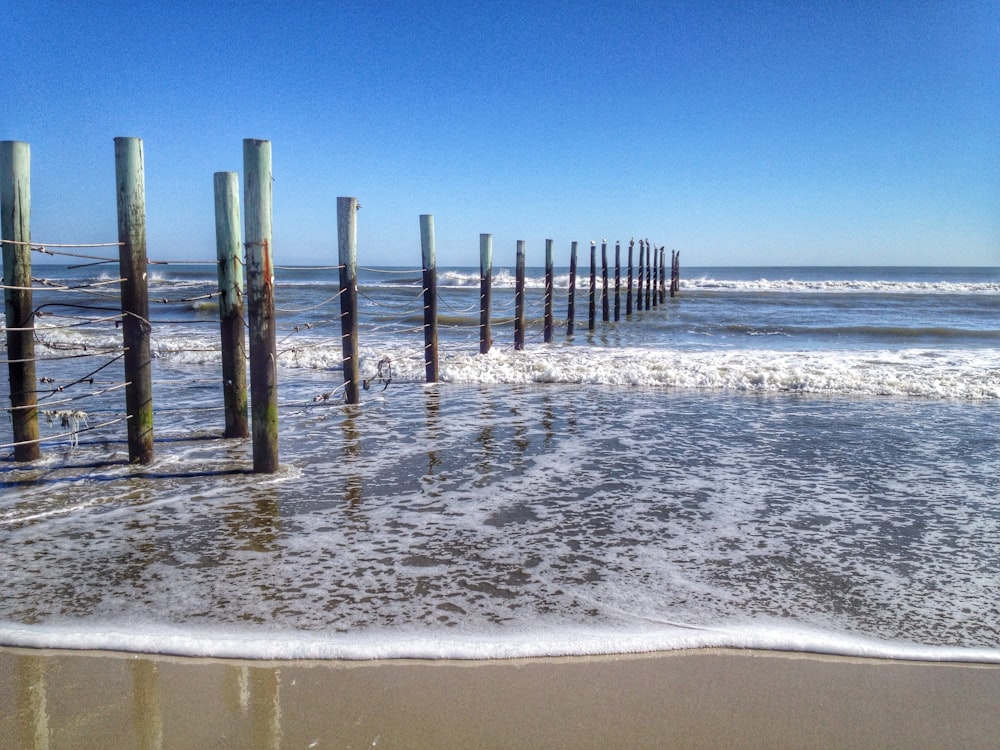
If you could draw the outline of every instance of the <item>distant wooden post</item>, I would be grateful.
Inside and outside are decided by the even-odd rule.
[[[492,234],[480,234],[480,354],[487,354],[492,346],[491,323],[492,269]]]
[[[662,245],[659,249],[660,259],[660,267],[659,290],[660,299],[661,303],[664,303],[666,298],[665,253],[665,247]]]
[[[650,289],[652,298],[652,307],[655,309],[659,304],[659,256],[658,249],[652,245],[650,247],[652,257],[650,263],[652,269]]]
[[[634,239],[630,239],[628,251],[628,255],[626,307],[626,316],[631,316],[633,309],[633,259]]]
[[[14,454],[15,461],[35,461],[41,456],[37,415],[36,373],[34,349],[34,318],[31,285],[30,210],[30,144],[22,142],[4,140],[0,145],[0,203],[2,214],[2,248],[7,352],[13,439],[15,443]]]
[[[680,254],[679,251],[673,250],[672,253],[672,267],[670,291],[670,296],[674,297],[679,290],[679,279],[680,273],[679,258]]]
[[[544,317],[543,340],[546,343],[550,343],[552,339],[553,329],[553,292],[554,280],[553,257],[553,239],[547,239],[545,243],[545,278],[544,301]]]
[[[610,319],[609,277],[608,265],[607,244],[607,240],[602,240],[601,250],[602,262],[602,321],[607,323]]]
[[[643,310],[644,257],[645,244],[643,239],[639,241],[637,280],[637,291],[636,308],[639,312]]]
[[[438,351],[437,306],[437,286],[434,220],[433,215],[420,215],[420,222],[424,303],[424,341],[425,381],[429,383],[437,383],[439,379]]]
[[[247,298],[249,333],[251,420],[253,451],[253,471],[259,473],[274,473],[279,469],[276,343],[274,307],[274,272],[272,260],[272,152],[270,140],[244,139],[243,145]]]
[[[115,153],[120,275],[123,280],[121,296],[125,380],[129,384],[125,387],[129,462],[148,464],[153,460],[153,407],[150,346],[151,328],[149,320],[143,142],[140,138],[118,137],[114,139]]]
[[[577,266],[578,243],[574,240],[571,244],[570,268],[569,272],[568,291],[567,330],[567,337],[572,337],[574,333],[575,301]]]
[[[651,307],[652,276],[651,274],[652,266],[652,261],[651,244],[647,238],[646,243],[646,279],[645,302],[645,309],[650,311]]]
[[[220,299],[219,305],[225,421],[224,438],[246,438],[249,434],[244,321],[243,254],[240,218],[238,173],[234,172],[215,172],[214,179],[216,237]]]
[[[350,404],[360,404],[362,385],[360,371],[358,341],[357,286],[357,222],[358,200],[354,197],[337,197],[337,208],[339,263],[339,275],[343,364],[346,402]]]
[[[588,330],[595,330],[596,308],[596,242],[591,241],[590,246],[590,272]]]
[[[514,332],[514,350],[523,350],[524,346],[525,302],[524,286],[525,280],[525,241],[518,239],[516,248],[515,309]]]
[[[615,288],[614,315],[615,322],[620,321],[620,302],[621,280],[621,245],[620,241],[616,241],[615,250],[615,278],[614,282]]]

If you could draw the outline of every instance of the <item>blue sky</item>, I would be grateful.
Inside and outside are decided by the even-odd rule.
[[[1000,265],[1000,3],[985,2],[518,2],[334,2],[328,3],[11,2],[0,52],[3,82],[0,137],[32,144],[32,238],[46,243],[116,240],[113,137],[136,136],[144,139],[149,257],[211,259],[214,255],[213,172],[242,170],[242,139],[263,137],[273,142],[275,263],[336,263],[336,197],[357,196],[362,204],[358,227],[359,263],[419,266],[419,214],[434,213],[439,265],[477,265],[479,232],[493,232],[496,264],[512,264],[516,240],[526,239],[529,266],[543,263],[545,238],[555,239],[557,265],[568,263],[569,242],[640,237],[680,250],[685,265]]]

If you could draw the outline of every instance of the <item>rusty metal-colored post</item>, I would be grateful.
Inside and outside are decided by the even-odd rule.
[[[575,303],[576,280],[577,268],[578,242],[574,241],[571,244],[571,251],[569,271],[568,292],[567,329],[567,337],[572,337],[574,333]]]
[[[360,404],[362,386],[359,362],[357,298],[357,222],[358,200],[354,197],[337,197],[338,240],[339,250],[339,274],[343,365],[346,403]]]
[[[552,339],[553,327],[553,295],[554,279],[553,256],[553,239],[547,239],[545,245],[545,276],[544,299],[544,318],[543,339],[545,343],[550,343]]]
[[[19,444],[14,447],[15,461],[33,461],[41,457],[37,413],[36,374],[34,351],[34,320],[31,285],[30,232],[30,144],[22,142],[4,140],[0,145],[0,204],[2,212],[2,248],[7,352],[13,440]]]
[[[606,240],[602,240],[601,252],[602,258],[602,321],[607,323],[610,319],[609,277],[608,267],[607,244]]]
[[[516,246],[515,291],[514,350],[524,350],[525,303],[524,285],[525,281],[525,241],[518,240]]]
[[[129,459],[133,462],[147,464],[153,460],[153,409],[150,348],[151,326],[149,321],[143,143],[139,138],[118,137],[114,139],[115,151],[120,274],[123,281],[121,296],[125,381]]]
[[[596,316],[596,243],[591,240],[590,249],[590,270],[588,330],[594,330],[596,326],[595,324]]]
[[[627,283],[626,306],[626,316],[631,316],[633,309],[633,259],[634,239],[630,239],[628,254]]]
[[[480,354],[488,353],[492,345],[491,325],[492,269],[492,234],[482,233],[480,239]]]
[[[274,306],[274,272],[272,258],[272,152],[270,140],[243,139],[247,300],[249,336],[251,415],[253,470],[257,473],[274,473],[279,469],[276,340]]]
[[[436,258],[433,215],[420,215],[423,287],[424,293],[424,340],[425,380],[429,383],[437,383],[439,378],[438,359],[437,302]]]
[[[620,241],[616,241],[615,252],[615,282],[614,319],[617,323],[620,319],[620,302],[621,280],[621,250]]]
[[[220,297],[219,307],[225,418],[224,438],[246,438],[249,434],[246,365],[246,347],[244,329],[243,249],[240,222],[239,181],[237,172],[215,172],[214,177],[214,188],[218,277]]]

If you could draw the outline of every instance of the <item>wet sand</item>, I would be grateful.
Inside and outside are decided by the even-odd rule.
[[[469,662],[246,662],[0,648],[0,748],[474,748],[992,748],[1000,745],[1000,667],[853,659],[757,651],[703,650],[633,656]]]

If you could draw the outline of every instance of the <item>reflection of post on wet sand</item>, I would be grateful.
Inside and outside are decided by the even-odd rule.
[[[358,472],[350,472],[351,468],[360,466],[362,454],[361,443],[361,434],[358,424],[361,409],[356,405],[346,405],[342,425],[344,440],[343,445],[344,465],[346,470],[344,494],[349,508],[353,509],[359,507],[363,497],[363,476]]]
[[[493,471],[494,464],[494,455],[496,451],[495,426],[496,415],[491,397],[487,396],[483,398],[481,413],[481,428],[477,435],[477,441],[481,450],[481,457],[478,467],[479,475],[484,478],[488,477]]]
[[[282,732],[281,727],[280,684],[280,670],[275,667],[250,667],[250,700],[253,744],[254,750],[276,750],[281,747]]]
[[[555,413],[550,393],[550,389],[545,388],[542,392],[541,396],[542,400],[542,417],[541,422],[544,432],[544,444],[546,448],[551,448],[555,438],[555,432],[554,428],[555,420]]]
[[[29,750],[49,750],[49,724],[46,693],[45,659],[35,656],[19,656],[16,663],[17,683],[17,707],[19,738],[19,747]]]
[[[437,466],[442,463],[435,448],[441,436],[440,413],[440,394],[437,387],[428,386],[425,390],[426,398],[425,402],[427,426],[427,437],[430,448],[428,452],[428,468],[427,475],[432,476]]]
[[[136,737],[136,747],[142,750],[158,750],[162,749],[163,733],[159,683],[156,663],[148,659],[137,659],[131,662],[131,668],[133,679],[133,725]]]
[[[266,552],[273,551],[281,531],[280,507],[277,490],[266,483],[261,483],[248,490],[252,494],[251,498],[242,498],[227,506],[225,518],[231,537],[239,543],[239,548],[257,552]]]

